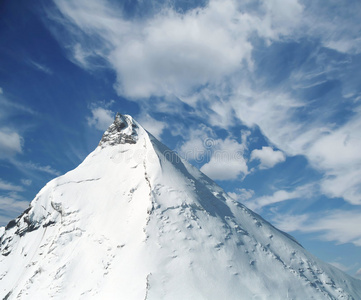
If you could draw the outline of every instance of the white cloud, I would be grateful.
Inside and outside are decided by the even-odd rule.
[[[234,192],[228,192],[227,194],[233,198],[235,200],[241,202],[243,202],[250,199],[254,196],[255,193],[254,190],[241,188],[239,189],[238,189]]]
[[[291,191],[281,190],[276,191],[272,195],[268,195],[259,197],[253,199],[253,198],[245,202],[245,205],[249,208],[253,210],[258,211],[264,207],[270,205],[290,200],[301,198],[309,198],[315,194],[315,184],[306,184],[308,185],[299,186],[295,189]]]
[[[273,222],[276,226],[282,230],[290,232],[291,231],[298,231],[308,233],[318,233],[321,238],[327,241],[335,241],[341,244],[348,243],[352,243],[357,246],[361,246],[361,227],[356,225],[360,222],[361,211],[357,210],[351,211],[336,210],[334,211],[326,212],[319,215],[304,214],[302,215],[288,215],[276,216]]]
[[[9,158],[17,154],[22,152],[23,139],[17,132],[5,129],[0,129],[0,159]]]
[[[318,136],[317,140],[313,141],[307,152],[307,155],[314,166],[319,169],[325,171],[326,176],[322,183],[322,189],[328,196],[335,197],[341,197],[353,204],[361,205],[361,151],[361,112],[357,112],[350,120],[340,127],[325,134]]]
[[[148,131],[158,139],[160,139],[160,137],[163,131],[167,126],[168,125],[164,122],[156,120],[153,118],[148,114],[144,112],[138,116],[137,121]]]
[[[232,19],[238,15],[233,1],[211,1],[206,9],[198,9],[183,15],[170,10],[166,13],[158,16],[147,24],[142,32],[138,33],[133,40],[113,51],[109,58],[112,65],[116,68],[118,75],[118,92],[134,98],[144,98],[154,95],[160,96],[169,94],[188,95],[195,87],[220,80],[224,76],[237,70],[242,64],[244,60],[249,60],[252,47],[247,40],[247,34],[241,26],[234,26]]]
[[[91,117],[87,117],[87,121],[89,126],[93,126],[97,129],[103,131],[104,131],[113,123],[114,119],[114,112],[106,108],[98,107],[93,107],[92,106],[91,111],[92,116]]]
[[[0,179],[0,190],[11,191],[16,192],[23,191],[23,188],[20,186],[15,185],[11,183],[4,181]]]
[[[272,147],[267,147],[263,146],[262,149],[256,149],[252,151],[251,156],[251,161],[257,158],[260,162],[260,169],[264,169],[271,168],[277,164],[281,162],[285,161],[286,157],[282,151],[276,151],[271,148]]]
[[[356,277],[361,279],[361,267],[356,273],[355,275]]]
[[[179,147],[178,152],[185,159],[196,162],[203,165],[200,170],[214,180],[232,180],[240,177],[244,178],[248,173],[247,161],[244,157],[244,153],[247,148],[247,139],[250,134],[249,130],[241,132],[241,144],[233,138],[229,137],[223,140],[221,139],[217,139],[215,134],[212,129],[203,124],[202,124],[196,128],[187,129],[188,136],[184,137],[187,140]]]
[[[248,174],[248,169],[246,161],[244,157],[244,151],[246,147],[246,140],[242,140],[242,145],[235,140],[228,138],[224,140],[219,139],[213,141],[214,145],[212,145],[214,148],[209,161],[201,167],[201,171],[214,180],[232,180],[236,179],[241,176],[242,178]]]
[[[66,41],[66,49],[70,48],[73,61],[89,70],[99,67],[99,60],[115,71],[117,78],[115,86],[118,94],[137,100],[155,95],[164,97],[164,103],[174,96],[194,107],[200,116],[207,116],[210,124],[228,128],[236,117],[246,126],[258,126],[266,137],[287,155],[305,155],[313,167],[326,174],[321,189],[330,197],[341,197],[354,204],[361,204],[360,170],[361,166],[360,139],[360,114],[339,128],[324,115],[337,115],[328,106],[322,107],[323,113],[307,115],[304,119],[296,118],[300,112],[311,110],[309,102],[292,96],[291,86],[294,90],[319,85],[329,79],[328,74],[334,74],[331,63],[326,58],[326,63],[318,61],[309,70],[293,71],[290,75],[287,88],[280,86],[271,90],[266,87],[254,71],[253,38],[256,34],[269,46],[275,41],[287,43],[304,39],[320,42],[307,59],[318,57],[318,48],[327,47],[352,55],[361,50],[359,34],[361,28],[358,19],[359,3],[349,7],[335,2],[332,12],[317,1],[307,3],[295,0],[270,0],[256,1],[250,6],[248,1],[240,2],[229,0],[210,0],[204,7],[186,11],[182,14],[167,6],[157,13],[143,18],[125,18],[121,10],[107,1],[84,0],[78,1],[56,0],[56,4],[63,17],[53,15],[53,19],[67,28],[72,37]],[[219,170],[221,164],[213,158],[202,168],[216,178],[232,178],[247,171],[245,162],[233,165],[229,160],[230,171],[228,177]],[[89,120],[90,124],[101,130],[105,130],[111,121],[108,109],[98,111]],[[283,159],[278,151],[267,156],[266,149],[262,154],[254,151],[254,157],[260,159],[262,168],[270,167]],[[162,125],[158,124],[154,130],[161,131]],[[203,146],[198,141],[194,146],[199,148]],[[342,80],[341,76],[330,79]],[[64,43],[63,36],[58,40]]]
[[[183,130],[180,134],[188,134],[184,137],[186,140],[180,147],[177,152],[185,159],[191,161],[195,161],[199,163],[203,163],[210,158],[212,149],[215,143],[214,139],[215,135],[212,129],[203,124],[199,124],[197,128],[188,128],[187,130]]]
[[[265,136],[280,149],[289,155],[305,155],[312,166],[326,175],[321,182],[322,192],[331,197],[341,197],[353,204],[361,204],[361,162],[361,112],[356,108],[354,114],[343,124],[338,126],[334,123],[327,123],[327,117],[332,111],[320,115],[316,118],[308,118],[301,122],[297,116],[300,111],[307,108],[307,103],[286,94],[259,93],[251,90],[242,84],[239,92],[235,94],[229,103],[233,108],[237,117],[250,126],[258,125]]]
[[[60,21],[59,15],[52,18],[68,28],[70,33],[76,35],[72,58],[85,68],[97,67],[96,58],[104,60],[117,72],[117,90],[119,94],[133,98],[146,98],[152,95],[163,96],[175,94],[179,97],[188,95],[194,92],[194,88],[204,85],[223,81],[224,77],[231,75],[245,67],[252,67],[251,53],[253,48],[249,37],[256,32],[262,37],[277,40],[281,36],[293,33],[292,31],[302,20],[303,7],[296,0],[286,1],[263,1],[258,10],[248,10],[247,5],[231,0],[211,0],[205,7],[193,9],[181,14],[169,7],[146,19],[125,19],[121,11],[106,1],[65,1],[59,0],[55,3],[66,20]]]

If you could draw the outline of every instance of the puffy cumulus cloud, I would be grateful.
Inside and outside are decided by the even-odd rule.
[[[212,129],[201,123],[197,128],[190,129],[187,136],[184,137],[186,141],[177,149],[178,153],[185,159],[196,162],[203,165],[200,170],[214,180],[232,180],[237,178],[246,176],[248,173],[247,161],[244,157],[244,153],[247,148],[247,138],[250,133],[247,131],[242,132],[241,136],[242,142],[240,143],[233,138],[229,137],[225,139],[218,139]]]
[[[209,161],[202,166],[200,170],[208,176],[214,180],[232,180],[236,179],[240,177],[245,177],[249,173],[246,159],[244,157],[244,152],[246,148],[246,138],[242,139],[242,143],[238,143],[237,141],[233,139],[228,138],[224,140],[219,139],[215,140],[212,140],[212,144],[213,150]]]
[[[341,244],[348,243],[352,243],[357,246],[361,246],[361,228],[354,225],[359,223],[361,211],[353,210],[355,211],[335,210],[317,215],[317,216],[309,214],[297,215],[288,215],[276,216],[272,222],[280,229],[288,232],[293,231],[297,231],[307,233],[318,233],[321,238],[327,241],[334,241]]]
[[[284,153],[281,151],[276,151],[271,148],[272,147],[267,147],[263,146],[262,149],[256,149],[252,151],[251,156],[251,160],[259,159],[260,163],[260,168],[263,169],[271,168],[275,165],[281,162],[285,161],[286,158]]]
[[[215,143],[215,134],[212,129],[203,124],[199,124],[197,128],[191,128],[186,131],[180,132],[188,135],[183,138],[187,141],[183,142],[179,148],[178,146],[177,152],[185,159],[191,161],[195,161],[199,163],[203,163],[211,156],[212,147]]]
[[[210,1],[206,8],[198,8],[189,11],[185,14],[178,13],[170,8],[166,8],[151,18],[144,20],[126,20],[122,17],[123,13],[105,1],[56,1],[57,6],[65,18],[73,23],[70,27],[74,30],[74,26],[82,31],[77,33],[81,35],[83,43],[76,42],[73,46],[73,59],[86,68],[92,65],[95,57],[101,57],[117,72],[117,91],[122,95],[132,98],[146,98],[152,95],[160,96],[171,94],[184,95],[190,93],[192,89],[205,84],[219,80],[240,68],[245,61],[249,61],[252,47],[248,41],[249,23],[248,18],[243,18],[238,10],[235,1],[225,1]]]
[[[353,34],[349,34],[344,28],[351,28],[346,20],[351,17],[351,10],[339,19],[337,26],[327,14],[319,15],[320,5],[302,4],[296,0],[279,0],[257,1],[211,0],[204,6],[188,10],[183,13],[178,12],[166,2],[161,10],[144,18],[126,18],[120,7],[108,1],[83,0],[79,1],[56,0],[55,4],[61,13],[61,17],[51,12],[47,12],[51,18],[67,28],[73,36],[71,40],[66,42],[67,49],[72,49],[71,59],[86,69],[92,69],[105,64],[115,70],[117,75],[117,91],[122,95],[133,98],[147,98],[152,95],[161,96],[172,94],[179,96],[188,95],[204,85],[220,82],[225,78],[241,71],[243,67],[252,69],[252,37],[256,34],[269,44],[275,41],[291,39],[297,40],[308,35],[323,40],[323,45],[343,50],[356,49],[359,43]],[[64,35],[58,37],[64,43]]]
[[[118,91],[130,97],[140,98],[152,95],[160,96],[169,94],[186,95],[192,92],[194,88],[205,84],[219,81],[225,76],[234,72],[242,65],[244,60],[250,60],[251,45],[247,40],[247,34],[243,31],[241,26],[236,26],[231,20],[236,17],[236,8],[232,2],[228,1],[222,3],[212,1],[207,8],[193,11],[185,15],[181,15],[171,11],[149,22],[143,32],[144,39],[133,41],[111,54],[110,60],[118,72]]]
[[[114,120],[114,112],[107,108],[103,108],[103,107],[92,105],[91,110],[92,117],[87,117],[87,121],[89,126],[93,126],[97,129],[103,131],[104,131],[111,125]]]
[[[17,133],[17,132],[6,129],[0,129],[0,159],[7,159],[12,157],[17,154],[22,153],[23,138]]]
[[[146,98],[152,95],[161,96],[172,94],[179,96],[189,95],[202,86],[222,81],[244,67],[252,67],[251,53],[253,48],[250,38],[254,33],[268,40],[276,40],[285,35],[294,34],[293,29],[297,27],[302,20],[303,7],[297,0],[285,1],[273,0],[256,3],[257,9],[251,9],[249,3],[230,0],[211,0],[205,6],[199,7],[180,13],[167,4],[158,12],[146,18],[126,18],[119,7],[107,1],[70,1],[56,0],[55,2],[63,17],[47,15],[68,28],[69,32],[74,35],[70,46],[72,50],[71,59],[86,69],[95,68],[99,65],[99,59],[115,70],[117,75],[117,92],[129,98]]]

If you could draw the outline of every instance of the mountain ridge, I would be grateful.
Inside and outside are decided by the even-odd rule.
[[[247,299],[357,299],[361,297],[361,282],[309,254],[294,238],[280,231],[256,214],[231,198],[209,178],[165,146],[145,130],[131,116],[117,114],[114,122],[104,134],[98,146],[77,168],[49,182],[38,194],[24,213],[9,223],[1,235],[0,244],[0,297],[11,299],[85,298],[104,299]]]

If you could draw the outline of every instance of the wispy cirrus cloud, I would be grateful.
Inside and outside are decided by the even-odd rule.
[[[348,211],[344,210],[335,210],[333,211],[324,212],[316,216],[312,214],[288,215],[277,216],[273,219],[273,223],[279,228],[285,231],[290,232],[297,231],[307,233],[317,233],[321,239],[328,241],[334,241],[341,244],[348,243],[352,243],[357,246],[361,246],[361,228],[354,225],[359,223],[361,211],[359,210]]]
[[[302,199],[314,197],[317,195],[317,186],[314,184],[307,184],[305,185],[298,185],[295,189],[291,190],[279,190],[275,191],[272,195],[268,195],[257,197],[251,197],[245,200],[244,203],[246,206],[253,210],[258,211],[262,210],[264,207],[295,199]]]
[[[14,115],[15,114],[20,112],[32,115],[38,115],[38,112],[34,111],[32,108],[18,103],[9,99],[2,88],[0,86],[0,109],[1,107],[0,116],[0,121],[2,117],[3,119],[8,118]]]
[[[16,185],[13,184],[2,180],[1,178],[0,181],[0,190],[7,191],[11,191],[18,192],[23,191],[23,187]]]
[[[49,165],[40,165],[40,164],[29,161],[25,162],[18,160],[10,160],[11,163],[17,168],[21,171],[26,174],[29,174],[29,172],[34,172],[32,171],[45,173],[54,176],[60,176],[62,172],[60,172],[51,166]]]
[[[32,60],[28,60],[29,65],[30,65],[39,71],[40,71],[49,75],[52,75],[53,73],[51,69],[45,65]]]
[[[26,147],[26,132],[28,124],[20,128],[16,122],[12,122],[12,120],[21,115],[30,116],[37,116],[40,114],[27,106],[18,103],[9,98],[9,96],[1,88],[0,99],[0,160],[6,161],[28,177],[32,177],[37,172],[48,174],[54,176],[60,175],[59,171],[49,165],[43,165],[26,160],[24,148]],[[7,190],[11,192],[23,192],[25,188],[5,181],[0,180],[0,190]],[[8,203],[14,202],[11,206],[16,207],[16,201],[22,201],[22,198],[17,194],[7,195],[2,199]],[[26,186],[31,184],[31,179],[25,179],[22,183]],[[7,124],[8,126],[2,126],[2,124]]]

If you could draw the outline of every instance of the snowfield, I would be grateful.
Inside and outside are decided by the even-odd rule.
[[[114,122],[104,134],[99,146],[75,169],[49,182],[38,194],[24,213],[0,230],[0,299],[82,299],[167,300],[272,299],[361,299],[361,281],[351,277],[332,266],[321,261],[310,254],[293,238],[277,229],[241,204],[233,200],[218,186],[207,177],[157,140],[129,116],[118,114]]]

